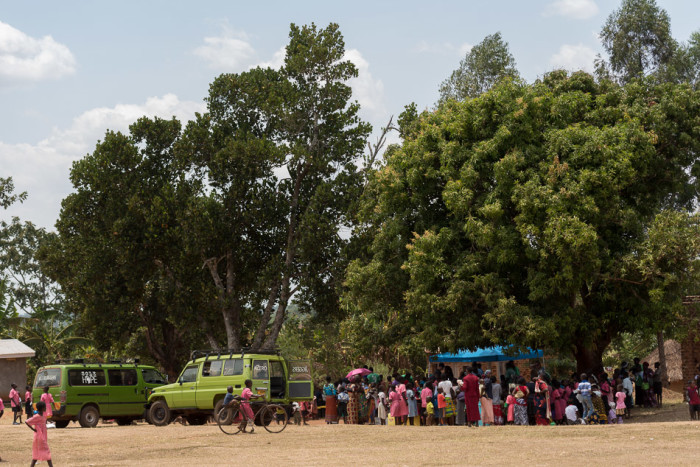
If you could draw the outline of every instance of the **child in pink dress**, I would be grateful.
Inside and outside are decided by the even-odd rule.
[[[622,418],[625,413],[626,406],[625,402],[626,394],[623,389],[623,385],[617,385],[617,391],[615,395],[616,401],[616,405],[617,423],[619,424],[623,423],[623,418]]]
[[[45,403],[39,401],[36,405],[37,413],[25,422],[25,423],[34,433],[32,450],[33,452],[31,467],[34,467],[37,461],[47,461],[49,467],[53,467],[47,438],[46,419],[44,415]]]
[[[43,393],[40,399],[45,404],[46,408],[46,417],[47,419],[52,417],[52,411],[54,400],[52,396],[49,392],[49,386],[45,386],[43,389]]]
[[[507,421],[509,424],[513,424],[514,420],[514,410],[516,402],[516,400],[513,394],[513,390],[511,390],[511,393],[507,396],[506,400],[507,408]]]
[[[250,399],[256,399],[262,397],[262,396],[254,394],[251,389],[252,387],[252,380],[248,379],[245,383],[246,388],[242,391],[241,396],[242,401],[240,406],[242,412],[246,415],[247,419],[247,423],[248,433],[254,433],[254,414],[250,405]],[[242,431],[246,432],[245,427]]]

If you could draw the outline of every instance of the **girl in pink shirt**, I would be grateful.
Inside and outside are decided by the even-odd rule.
[[[33,453],[31,467],[34,467],[37,461],[47,461],[49,467],[53,467],[52,461],[47,439],[46,418],[44,415],[45,405],[43,402],[38,402],[36,405],[37,414],[32,417],[25,422],[34,433],[32,451]]]
[[[513,394],[513,390],[511,390],[511,393],[507,396],[506,400],[507,408],[507,420],[508,424],[513,424],[514,420],[514,410],[516,402],[516,400]]]
[[[44,393],[41,396],[40,401],[45,403],[46,409],[46,419],[52,417],[52,411],[54,400],[52,396],[49,392],[49,386],[45,386],[43,389]]]
[[[246,415],[248,432],[253,434],[254,430],[254,414],[250,405],[250,399],[256,399],[262,397],[262,396],[254,394],[251,389],[252,387],[252,380],[248,379],[245,383],[246,388],[242,391],[241,396],[242,401],[240,406],[242,412]],[[242,431],[246,431],[244,428]]]
[[[617,385],[617,391],[615,395],[616,401],[616,405],[617,423],[619,424],[623,423],[623,416],[625,413],[626,406],[625,402],[626,394],[623,389],[623,385]]]

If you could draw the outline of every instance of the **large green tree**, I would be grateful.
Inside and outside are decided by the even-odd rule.
[[[292,26],[284,64],[280,70],[257,68],[244,73],[219,75],[210,86],[207,112],[190,121],[182,132],[178,120],[142,119],[131,126],[129,134],[108,132],[92,153],[74,164],[70,177],[76,190],[63,201],[57,237],[40,252],[44,268],[63,286],[71,309],[95,338],[98,351],[126,342],[133,333],[143,333],[149,351],[172,376],[177,372],[185,354],[195,346],[238,349],[247,345],[257,349],[273,347],[284,322],[288,305],[294,299],[302,312],[332,313],[338,309],[338,291],[345,268],[342,251],[349,240],[342,238],[339,230],[350,222],[347,213],[362,187],[362,174],[354,162],[360,158],[370,127],[357,118],[359,105],[352,101],[348,80],[358,75],[355,66],[344,58],[344,42],[336,24],[325,28]]]
[[[600,37],[604,48],[609,56],[608,64],[599,59],[598,64],[600,70],[608,66],[611,74],[625,84],[635,78],[640,78],[659,71],[671,62],[678,45],[671,35],[670,17],[666,11],[658,7],[655,0],[623,0],[621,6],[608,17],[600,33]]]
[[[348,298],[362,316],[378,316],[377,338],[433,349],[452,350],[494,344],[512,344],[574,352],[580,370],[599,368],[603,351],[617,334],[659,314],[650,301],[657,283],[645,275],[641,256],[657,216],[662,212],[690,210],[698,200],[700,167],[700,95],[686,85],[635,83],[622,87],[607,81],[597,83],[589,74],[553,72],[531,86],[504,81],[481,96],[465,102],[453,101],[411,122],[401,147],[388,151],[384,167],[376,173],[362,216],[362,229],[374,237],[366,256],[353,262],[347,274]],[[676,267],[688,264],[688,257]]]
[[[370,127],[358,119],[359,104],[351,101],[351,89],[346,82],[357,75],[357,68],[344,58],[344,41],[336,24],[321,29],[313,25],[300,27],[292,24],[284,64],[279,70],[257,68],[244,73],[221,75],[211,84],[207,112],[187,127],[180,148],[187,169],[193,172],[201,193],[192,212],[199,213],[189,222],[215,289],[228,349],[248,345],[256,349],[273,347],[284,322],[288,305],[294,294],[301,310],[329,313],[337,309],[338,278],[344,271],[341,250],[347,242],[339,235],[341,227],[349,222],[347,214],[363,182],[355,161],[361,157]]]
[[[440,86],[440,103],[450,99],[463,100],[476,97],[485,92],[502,79],[508,77],[515,79],[519,78],[515,60],[510,52],[508,43],[502,39],[500,32],[487,36],[478,44],[471,48],[457,68]]]
[[[212,293],[202,285],[199,255],[190,255],[180,219],[192,193],[175,163],[173,146],[180,136],[181,126],[179,121],[143,118],[131,125],[129,134],[108,132],[92,153],[74,163],[70,177],[76,191],[63,200],[60,217],[56,225],[58,235],[41,247],[40,258],[44,270],[60,284],[65,292],[68,307],[93,339],[98,350],[105,351],[117,348],[136,333],[142,337],[149,352],[171,376],[176,375],[192,347],[203,342],[202,323],[206,324],[209,317],[206,297]]]

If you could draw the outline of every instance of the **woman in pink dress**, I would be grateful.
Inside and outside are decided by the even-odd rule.
[[[45,386],[43,390],[44,391],[40,399],[44,403],[46,407],[46,411],[45,411],[47,419],[52,417],[52,411],[54,400],[52,396],[49,392],[49,386]]]
[[[247,416],[247,428],[249,433],[254,433],[254,414],[250,405],[250,399],[257,399],[263,396],[253,394],[251,389],[252,387],[252,380],[249,379],[245,381],[246,388],[242,391],[241,396],[241,405],[240,403],[241,411]],[[241,431],[245,432],[247,430],[245,428]]]
[[[396,391],[400,394],[401,398],[399,402],[397,415],[395,415],[401,419],[397,420],[396,424],[403,424],[407,421],[408,411],[407,399],[406,392],[406,385],[402,382],[396,386]]]
[[[53,467],[47,438],[46,419],[44,415],[45,405],[43,402],[38,402],[36,405],[37,414],[35,415],[25,422],[34,433],[32,451],[33,453],[31,466],[34,467],[37,461],[47,461],[49,467]]]
[[[395,424],[399,424],[398,420],[400,408],[400,402],[403,401],[403,397],[398,391],[396,385],[392,384],[391,387],[389,396],[390,408],[390,415],[395,419]]]
[[[553,391],[552,389],[551,395],[553,400],[554,412],[554,421],[558,424],[562,424],[564,418],[566,406],[566,402],[563,398],[564,394],[564,391],[561,387],[558,382],[554,381],[552,385]]]

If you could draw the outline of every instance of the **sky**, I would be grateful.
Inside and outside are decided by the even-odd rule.
[[[0,219],[9,220],[13,215],[51,230],[60,212],[61,200],[73,191],[69,176],[71,164],[91,152],[107,130],[128,131],[128,125],[143,115],[187,120],[206,109],[204,102],[211,81],[222,73],[239,73],[256,66],[280,67],[291,23],[325,25],[337,22],[345,39],[346,57],[357,65],[360,76],[352,81],[353,97],[362,105],[361,116],[378,131],[392,115],[397,116],[408,103],[415,102],[420,110],[432,107],[437,100],[440,83],[446,79],[473,45],[499,30],[509,45],[521,74],[529,83],[556,68],[592,71],[595,54],[603,52],[597,35],[609,14],[619,6],[619,0],[383,1],[201,1],[39,1],[0,0],[0,177],[13,177],[17,191],[27,191],[27,201],[0,212]],[[656,0],[670,14],[674,38],[683,42],[700,27],[699,5],[691,0]]]

